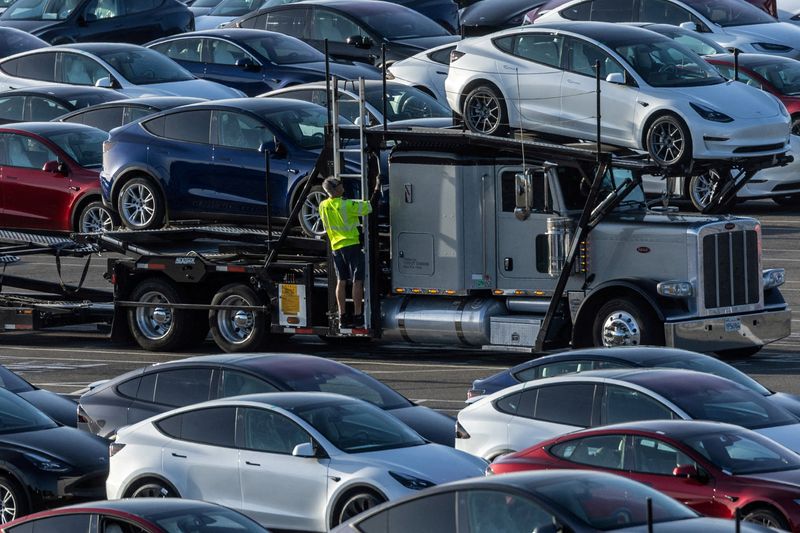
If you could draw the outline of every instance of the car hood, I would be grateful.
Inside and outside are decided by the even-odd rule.
[[[30,391],[18,393],[18,395],[61,424],[72,427],[76,427],[77,423],[77,403],[69,399],[49,391],[39,389]]]
[[[728,26],[722,29],[724,32],[732,36],[749,42],[750,44],[760,42],[766,42],[790,46],[796,49],[800,49],[800,29],[791,23],[781,22],[736,26]]]
[[[336,75],[339,79],[356,80],[359,78],[372,79],[381,79],[381,74],[379,70],[373,67],[363,64],[340,62],[330,62],[330,71],[332,75]],[[293,67],[300,71],[306,71],[321,74],[324,79],[325,65],[324,61],[295,64]]]
[[[199,16],[195,18],[195,30],[197,31],[213,29],[217,28],[221,24],[232,21],[236,17],[203,15],[205,16]]]
[[[387,411],[410,427],[426,439],[435,443],[453,447],[455,443],[455,420],[450,417],[426,407],[422,406],[410,406]]]
[[[0,24],[5,27],[11,27],[34,34],[40,32],[57,25],[63,21],[54,22],[49,20],[0,20]]]
[[[753,480],[754,482],[761,481],[791,486],[791,488],[795,488],[800,494],[800,469],[753,474],[739,475],[735,477],[741,482],[745,483],[749,480]]]
[[[238,98],[245,96],[242,92],[218,83],[207,80],[195,79],[183,81],[124,87],[123,91],[130,96],[182,96],[202,98],[213,100],[217,99]]]
[[[800,454],[800,423],[796,424],[791,424],[773,427],[756,429],[755,431],[773,440],[795,452]]]
[[[426,50],[438,46],[458,41],[461,37],[453,35],[445,35],[441,36],[420,37],[405,39],[397,39],[393,41],[394,43],[421,50]]]
[[[657,92],[666,99],[683,100],[690,103],[701,104],[723,113],[735,119],[754,119],[772,117],[780,114],[778,103],[773,97],[762,91],[739,82],[729,81],[720,84],[692,87],[666,88],[658,88]]]
[[[4,444],[43,454],[76,467],[95,469],[108,467],[108,441],[87,432],[68,427],[59,427],[44,430],[6,434],[2,434],[2,440]]]
[[[484,460],[477,457],[458,450],[434,443],[424,445],[380,451],[351,454],[349,458],[358,458],[373,466],[381,465],[388,470],[416,476],[437,484],[484,475],[487,464]]]
[[[781,392],[777,392],[765,398],[769,401],[772,402],[789,411],[800,419],[800,396]],[[798,140],[796,136],[792,136],[791,140],[793,147]]]
[[[197,17],[204,16],[208,14],[213,8],[214,7],[189,7],[190,10],[196,18]]]

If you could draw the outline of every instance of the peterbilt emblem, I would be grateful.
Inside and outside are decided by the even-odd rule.
[[[637,252],[641,253],[643,254],[648,253],[652,250],[649,247],[645,246],[640,246],[636,248]]]
[[[724,228],[727,230],[731,230],[735,228],[735,224],[729,222],[724,225]]]

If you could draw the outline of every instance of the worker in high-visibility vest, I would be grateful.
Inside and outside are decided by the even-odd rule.
[[[335,272],[337,277],[336,296],[340,327],[364,327],[363,309],[365,262],[358,229],[359,218],[368,215],[372,210],[371,201],[343,199],[344,187],[341,181],[333,176],[325,179],[322,186],[329,198],[322,201],[319,206],[319,213],[331,245]],[[346,288],[348,280],[353,282],[353,316],[346,312]],[[379,190],[381,180],[377,180],[375,192]]]

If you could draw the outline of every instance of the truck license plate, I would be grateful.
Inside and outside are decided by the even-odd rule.
[[[725,332],[738,332],[741,328],[741,320],[738,318],[725,318]]]

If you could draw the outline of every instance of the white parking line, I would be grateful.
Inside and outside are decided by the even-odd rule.
[[[462,369],[466,368],[470,369],[491,370],[504,369],[508,368],[508,365],[488,366],[475,366],[468,363],[460,362],[449,364],[446,365],[435,363],[426,366],[426,368],[437,368],[453,370],[454,369]],[[366,364],[381,366],[410,366],[414,367],[426,364],[425,362],[413,361],[406,363],[386,362],[363,360],[356,360],[338,359],[335,360],[349,365]]]

